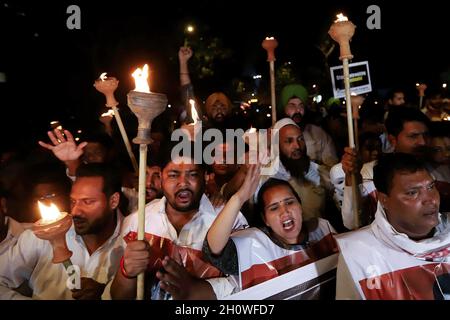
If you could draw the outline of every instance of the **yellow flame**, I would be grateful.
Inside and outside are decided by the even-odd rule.
[[[340,12],[337,16],[337,20],[335,20],[335,24],[337,22],[341,22],[348,21],[348,18],[344,15],[341,13]]]
[[[132,75],[135,80],[135,87],[134,91],[142,92],[146,93],[150,93],[150,89],[148,83],[148,81],[149,69],[147,64],[145,64],[143,68],[138,68],[134,71]]]
[[[44,224],[48,224],[56,221],[63,217],[63,216],[56,205],[52,203],[48,206],[45,205],[39,201],[38,200],[38,204],[42,219],[41,218],[41,222]]]
[[[114,116],[114,112],[111,108],[109,111],[108,109],[108,112],[102,114],[101,117],[112,117]]]
[[[106,76],[107,73],[105,72],[106,73],[102,73],[99,78],[103,81],[105,81],[107,77]]]
[[[194,126],[199,120],[200,122],[200,118],[195,107],[195,100],[191,99],[189,99],[189,102],[191,106],[191,115],[194,122]]]
[[[192,25],[188,25],[186,28],[186,30],[189,34],[190,33],[194,32],[194,27]]]
[[[266,37],[265,40],[274,40],[274,37]]]

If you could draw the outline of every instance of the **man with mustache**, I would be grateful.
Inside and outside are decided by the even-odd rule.
[[[121,269],[117,273],[111,288],[111,294],[114,299],[134,299],[136,295],[137,275],[142,272],[146,272],[146,297],[157,300],[170,298],[179,299],[214,299],[230,294],[235,285],[229,283],[227,278],[223,278],[219,270],[207,262],[202,256],[202,247],[204,239],[208,230],[221,208],[215,209],[204,193],[205,187],[205,170],[203,165],[195,164],[192,157],[178,155],[171,159],[169,150],[166,163],[162,170],[161,183],[164,197],[158,201],[154,201],[146,205],[145,230],[145,241],[137,241],[137,212],[126,218],[122,233],[126,242],[124,255],[121,261]],[[234,225],[236,229],[247,224],[245,218],[240,214]]]
[[[281,92],[280,117],[288,117],[291,119],[302,129],[304,138],[307,148],[307,153],[310,158],[318,164],[327,166],[329,168],[339,162],[334,143],[330,136],[320,127],[310,123],[305,123],[305,117],[307,110],[306,103],[307,105],[308,94],[307,90],[301,85],[297,84],[292,84],[284,87]]]
[[[204,130],[211,128],[215,128],[221,130],[224,134],[226,129],[237,129],[240,125],[241,119],[234,116],[232,112],[233,106],[232,102],[223,92],[215,91],[206,98],[204,110],[208,121],[203,121]],[[193,55],[192,49],[188,47],[181,47],[178,52],[181,90],[182,99],[186,107],[190,109],[189,99],[195,99],[193,86],[190,78],[189,71],[188,62]],[[198,113],[201,110],[197,109]]]
[[[327,199],[331,199],[331,194],[332,186],[330,182],[328,167],[319,165],[311,160],[307,154],[307,148],[302,129],[290,118],[283,118],[275,123],[272,129],[272,134],[278,135],[280,145],[271,147],[279,147],[279,155],[276,159],[272,159],[272,163],[279,163],[277,171],[271,176],[261,176],[259,185],[255,194],[255,200],[260,187],[270,178],[274,178],[282,180],[288,181],[299,195],[301,199],[303,211],[303,216],[305,220],[315,217],[320,217],[326,212],[325,208],[327,203]],[[238,190],[244,181],[248,169],[248,165],[243,165],[231,180],[227,184],[224,189],[225,196],[229,198]],[[250,215],[247,219],[251,221]]]
[[[340,253],[337,275],[336,299],[409,300],[442,298],[447,294],[442,289],[446,287],[445,279],[450,273],[450,227],[447,214],[439,214],[440,197],[435,185],[435,181],[426,168],[425,163],[412,154],[400,153],[385,154],[374,167],[374,184],[378,191],[378,205],[374,223],[357,231],[347,233],[337,237]],[[442,281],[440,288],[436,288],[436,282]]]
[[[61,299],[100,299],[103,295],[106,284],[111,281],[119,264],[122,251],[120,232],[123,218],[117,209],[119,202],[120,181],[112,168],[104,164],[82,164],[76,171],[76,180],[72,186],[70,197],[73,224],[66,235],[67,248],[74,253],[70,259],[75,267],[79,267],[80,273],[79,288],[67,287],[68,275],[62,264],[56,264],[52,263],[53,251],[50,241],[38,239],[31,230],[24,231],[18,239],[16,245],[0,256],[0,299],[27,299],[13,290],[26,281],[33,292],[32,299],[50,300]]]
[[[400,107],[400,106],[390,112],[385,122],[388,138],[391,144],[394,148],[394,152],[400,152],[415,155],[417,158],[424,159],[427,155],[430,143],[429,128],[429,121],[427,117],[417,109],[408,107]],[[351,173],[355,172],[362,198],[360,202],[364,204],[362,221],[366,224],[373,220],[376,209],[377,198],[376,189],[371,179],[373,176],[373,168],[377,161],[368,162],[361,168],[361,162],[358,158],[356,151],[352,148],[346,147],[341,161],[345,176],[344,197],[341,210],[344,224],[348,229],[353,229],[359,227],[354,224],[354,215],[352,207],[351,178]],[[366,179],[362,179],[361,171],[364,171]]]

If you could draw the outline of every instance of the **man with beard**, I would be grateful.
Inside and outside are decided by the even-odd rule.
[[[374,183],[378,191],[378,205],[375,219],[371,225],[336,237],[340,251],[337,276],[336,299],[395,300],[431,300],[436,296],[442,299],[448,291],[445,280],[450,272],[450,227],[447,214],[439,214],[440,199],[434,179],[426,168],[425,163],[412,154],[395,152],[380,159],[374,169]]]
[[[320,127],[310,123],[306,123],[305,118],[307,108],[306,105],[308,97],[308,93],[302,85],[296,84],[292,84],[284,87],[281,93],[281,102],[280,107],[282,108],[280,116],[291,118],[302,130],[307,149],[307,153],[310,158],[318,164],[327,166],[329,168],[339,162],[334,143],[330,136]]]
[[[235,129],[239,127],[241,120],[234,117],[232,112],[233,106],[231,100],[222,92],[215,92],[207,97],[205,104],[205,112],[208,120],[203,122],[204,131],[209,128],[215,128],[221,130],[224,134],[226,129]],[[190,108],[189,99],[195,99],[193,87],[189,74],[188,60],[194,55],[190,47],[181,47],[178,52],[181,90],[182,99],[186,108]]]
[[[428,128],[429,126],[429,120],[424,114],[415,108],[405,107],[398,107],[389,113],[385,123],[389,141],[394,148],[394,152],[399,152],[411,154],[420,159],[424,160],[427,155],[429,150],[430,140]],[[360,227],[354,224],[354,215],[352,205],[351,178],[351,173],[355,172],[361,195],[362,210],[363,215],[361,220],[364,226],[373,220],[376,211],[377,195],[375,186],[372,181],[373,173],[373,167],[378,162],[374,161],[365,164],[361,169],[361,163],[354,149],[346,147],[341,161],[345,176],[344,196],[341,213],[343,218],[344,224],[348,229],[354,229]],[[361,171],[365,172],[365,179],[362,179]]]
[[[202,253],[202,246],[207,232],[221,208],[215,209],[204,193],[205,187],[204,169],[202,165],[195,164],[192,157],[178,155],[171,159],[171,153],[169,149],[166,156],[167,162],[162,171],[162,188],[164,197],[147,205],[145,209],[145,241],[136,241],[138,221],[137,212],[126,218],[122,232],[126,243],[124,255],[121,261],[121,268],[117,273],[111,287],[111,294],[114,299],[132,299],[136,298],[137,275],[146,271],[146,297],[156,300],[165,299],[213,299],[228,295],[234,289],[235,285],[228,282],[227,278],[222,277],[220,271],[204,259]],[[236,219],[234,229],[240,228],[247,224],[245,218],[241,215]]]
[[[319,165],[310,159],[307,153],[307,148],[301,128],[291,118],[285,118],[276,122],[273,127],[272,134],[279,134],[279,155],[276,159],[272,159],[273,163],[278,163],[278,168],[276,173],[271,176],[261,176],[259,185],[255,194],[253,201],[256,199],[259,189],[269,178],[273,178],[288,181],[299,195],[301,199],[303,211],[303,216],[305,220],[315,217],[320,217],[326,212],[325,207],[328,199],[331,199],[331,194],[332,186],[330,183],[329,172],[327,167]],[[240,187],[244,181],[249,166],[243,165],[236,174],[224,188],[224,195],[229,199]],[[249,215],[248,220],[254,220]]]
[[[117,211],[119,200],[120,182],[111,168],[104,164],[83,164],[77,169],[76,176],[70,195],[73,224],[66,235],[66,241],[68,248],[73,254],[70,259],[76,271],[79,267],[80,273],[76,272],[74,277],[81,277],[75,283],[75,288],[68,287],[69,279],[66,271],[62,264],[56,264],[52,263],[53,251],[50,241],[38,239],[31,230],[23,231],[16,244],[0,257],[0,299],[27,299],[13,290],[26,281],[33,292],[32,299],[100,299],[104,291],[106,284],[112,280],[118,266],[122,252],[120,233],[123,218]]]

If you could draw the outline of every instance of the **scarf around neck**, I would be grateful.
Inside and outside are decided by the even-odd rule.
[[[409,238],[406,234],[398,232],[388,221],[384,209],[378,201],[377,211],[375,215],[375,219],[371,226],[371,228],[377,238],[390,246],[410,254],[419,259],[428,261],[441,260],[450,256],[450,225],[446,219],[439,217],[439,223],[435,228],[435,232],[432,238],[415,241]]]

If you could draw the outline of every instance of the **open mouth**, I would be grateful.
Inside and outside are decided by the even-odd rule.
[[[284,230],[289,231],[293,229],[295,224],[293,219],[290,219],[283,221],[282,224]]]
[[[185,191],[180,191],[176,193],[176,198],[181,202],[189,202],[192,197],[192,192],[188,190],[183,190]]]

